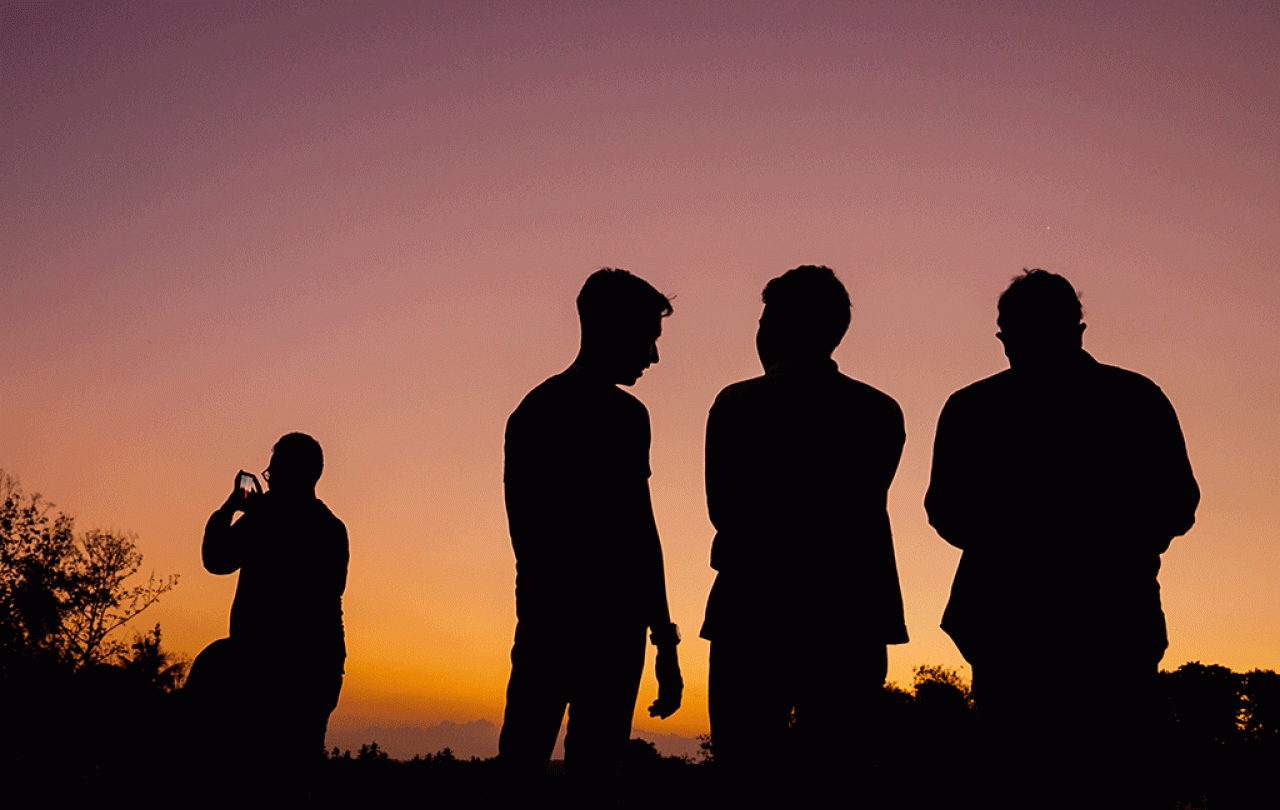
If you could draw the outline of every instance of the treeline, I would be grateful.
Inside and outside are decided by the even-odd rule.
[[[130,535],[94,530],[76,533],[73,521],[37,495],[25,496],[15,479],[0,471],[0,770],[14,796],[55,792],[63,804],[81,800],[112,804],[126,778],[144,773],[149,788],[200,791],[183,774],[209,772],[191,761],[196,755],[181,687],[187,663],[162,649],[160,627],[128,637],[125,625],[175,585],[176,577],[129,584],[142,562]],[[1188,810],[1280,806],[1272,774],[1280,756],[1280,675],[1268,669],[1238,673],[1221,666],[1191,662],[1159,675],[1158,751],[1139,752],[1163,763],[1163,777],[1153,788],[1167,807]],[[978,719],[970,686],[959,674],[944,667],[919,667],[910,686],[885,685],[880,702],[850,724],[850,750],[878,773],[877,784],[859,787],[876,806],[933,808],[979,790],[973,775],[982,767]],[[449,749],[403,761],[393,760],[372,741],[355,752],[329,751],[312,794],[324,806],[434,796],[484,804],[502,782],[495,759],[458,759]],[[623,784],[663,784],[663,804],[689,808],[713,802],[714,740],[706,736],[697,757],[661,757],[651,741],[631,740],[623,767]],[[1055,695],[1046,692],[1027,730],[1027,745],[1054,730]],[[775,752],[779,760],[805,761],[802,727],[793,724],[787,749]],[[278,671],[264,688],[288,689],[288,660],[267,662]],[[1125,735],[1133,731],[1127,717],[1118,717],[1098,734]],[[1106,678],[1105,662],[1081,662],[1081,677]],[[652,790],[623,796],[623,806],[653,804]],[[228,749],[213,755],[231,762],[246,753]],[[556,791],[572,780],[551,780]],[[254,742],[269,752],[271,739]]]
[[[0,719],[0,770],[13,775],[9,790],[17,795],[18,783],[55,785],[72,793],[81,785],[125,770],[168,740],[173,732],[169,699],[183,680],[187,663],[163,650],[159,624],[147,633],[128,635],[125,626],[176,584],[177,576],[132,584],[142,560],[131,535],[94,529],[77,533],[73,520],[37,494],[25,495],[16,479],[0,470]]]
[[[1160,763],[1161,781],[1150,789],[1169,810],[1218,810],[1280,805],[1280,793],[1272,777],[1280,752],[1280,674],[1267,669],[1238,673],[1225,667],[1189,662],[1171,671],[1162,671],[1157,681],[1162,712],[1155,750],[1133,752],[1135,757],[1151,757]],[[852,755],[872,763],[877,783],[858,786],[856,798],[871,806],[932,809],[983,794],[980,776],[984,767],[977,712],[969,683],[954,670],[939,666],[917,667],[911,685],[886,684],[876,713],[863,716],[864,724],[849,728]],[[409,760],[394,760],[373,741],[355,752],[331,750],[321,779],[323,794],[333,800],[380,798],[389,801],[420,795],[427,784],[434,794],[466,802],[477,791],[496,788],[501,778],[495,759],[459,759],[448,749]],[[627,750],[620,783],[627,785],[662,785],[663,804],[676,807],[702,807],[716,802],[714,740],[703,735],[697,757],[660,756],[652,742],[633,738]],[[1038,735],[1053,734],[1055,695],[1045,693],[1042,713],[1027,730],[1026,745],[1034,745]],[[775,752],[780,766],[807,756],[798,724],[793,723],[789,749]],[[646,791],[620,795],[621,806],[649,807],[654,794]],[[555,762],[547,789],[552,799],[570,790],[569,781],[553,778],[563,763]],[[1111,727],[1098,729],[1099,734],[1127,735],[1134,730],[1119,716]]]

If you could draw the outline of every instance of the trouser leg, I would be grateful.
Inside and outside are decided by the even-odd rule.
[[[568,701],[568,686],[561,672],[562,656],[559,639],[548,633],[540,633],[526,624],[519,624],[511,654],[512,668],[507,690],[503,724],[499,739],[499,755],[504,767],[511,776],[522,779],[538,778],[546,774]]]
[[[850,639],[839,645],[828,637],[813,640],[796,660],[795,685],[795,720],[792,732],[795,755],[792,768],[795,787],[815,805],[830,802],[830,797],[855,795],[870,800],[876,791],[875,752],[881,750],[881,692],[887,672],[887,652],[885,644]]]
[[[776,651],[764,652],[756,641],[718,640],[711,644],[708,696],[714,766],[723,789],[731,799],[763,798],[780,789],[780,766],[790,758],[788,748],[793,699],[785,663]]]
[[[1152,770],[1156,662],[1138,660],[1115,651],[1099,656],[1096,649],[1086,654],[994,657],[974,665],[974,697],[979,716],[985,760],[989,765],[984,778],[994,807],[1022,808],[1032,801],[1046,808],[1083,806],[1129,810],[1153,805],[1159,795]]]
[[[606,779],[615,776],[630,733],[646,652],[645,627],[637,626],[605,631],[583,644],[574,658],[573,686],[570,698],[568,727],[566,731],[566,771],[575,778]]]

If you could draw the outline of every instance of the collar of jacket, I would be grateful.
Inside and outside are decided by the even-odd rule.
[[[781,361],[768,368],[765,372],[766,376],[818,373],[838,371],[838,366],[835,360],[829,357],[823,358],[800,358]]]

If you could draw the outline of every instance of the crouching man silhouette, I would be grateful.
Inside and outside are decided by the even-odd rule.
[[[337,703],[342,684],[346,652],[341,608],[350,551],[346,526],[316,497],[315,488],[323,468],[322,448],[311,436],[292,432],[275,443],[269,467],[262,473],[270,490],[236,488],[207,522],[202,545],[203,566],[212,574],[240,573],[230,617],[230,637],[213,643],[195,660],[187,688],[206,709],[205,723],[215,727],[210,737],[236,746],[235,756],[244,758],[244,770],[217,786],[235,796],[243,795],[233,782],[246,780],[253,788],[290,801],[306,793],[308,770],[323,757],[327,720]]]
[[[504,478],[509,529],[516,560],[516,629],[504,721],[499,741],[500,758],[518,791],[545,774],[567,706],[569,717],[565,743],[567,772],[580,790],[607,790],[628,739],[646,652],[646,629],[657,647],[658,698],[649,709],[651,715],[667,718],[680,707],[683,686],[677,659],[678,632],[669,615],[662,551],[648,492],[650,431],[647,408],[617,385],[632,386],[649,366],[657,362],[662,319],[673,311],[667,298],[643,280],[623,270],[606,268],[590,275],[576,300],[581,324],[581,348],[572,366],[531,390],[507,421]]]

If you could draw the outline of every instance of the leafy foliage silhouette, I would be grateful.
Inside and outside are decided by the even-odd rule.
[[[130,534],[93,529],[77,534],[72,519],[38,494],[26,495],[15,477],[0,469],[0,717],[4,717],[0,739],[0,771],[19,775],[32,785],[57,785],[60,798],[69,799],[99,795],[110,775],[123,773],[127,762],[143,757],[155,764],[163,759],[165,736],[172,726],[165,703],[185,675],[186,662],[162,649],[159,625],[129,641],[123,632],[127,622],[146,610],[177,583],[176,576],[129,585],[143,558]]]
[[[142,560],[133,535],[96,529],[76,534],[72,517],[58,511],[38,493],[26,496],[16,478],[0,469],[0,643],[4,648],[0,667],[8,668],[23,660],[53,660],[77,670],[128,655],[128,647],[117,632],[177,584],[177,574],[159,580],[152,574],[144,584],[130,586],[125,582],[139,570]]]

